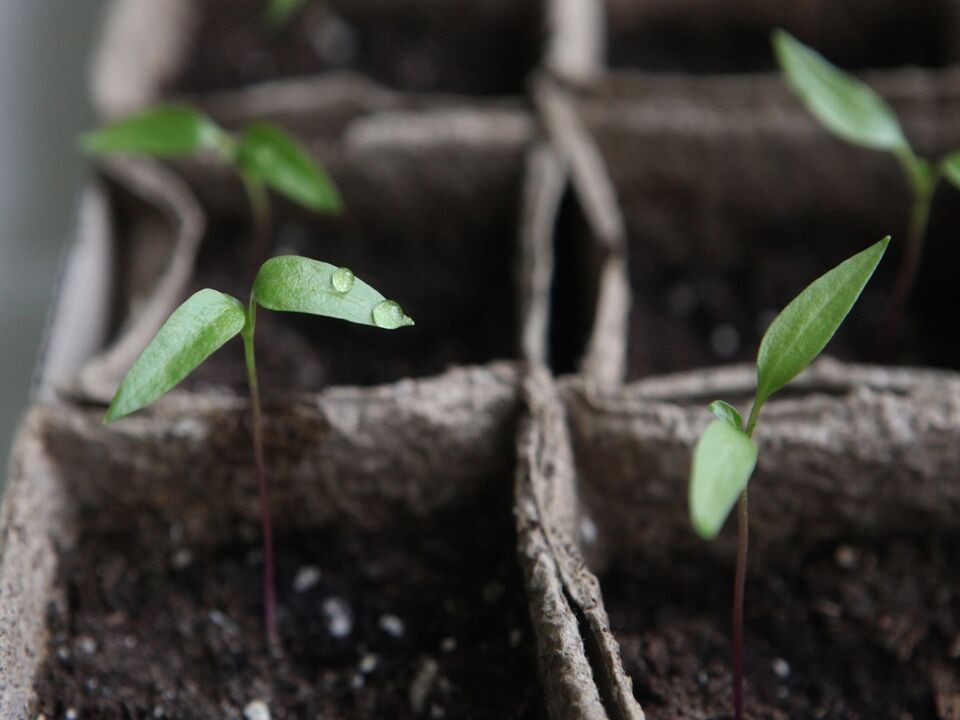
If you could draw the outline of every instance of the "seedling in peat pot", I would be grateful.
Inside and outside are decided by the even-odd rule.
[[[881,259],[890,240],[890,236],[845,261],[809,285],[773,321],[761,341],[757,359],[757,390],[747,423],[743,423],[740,413],[731,405],[718,399],[709,408],[716,417],[706,428],[694,447],[689,490],[689,508],[693,527],[704,539],[711,540],[716,537],[734,506],[738,502],[738,542],[733,609],[733,696],[735,720],[741,720],[743,715],[743,675],[742,668],[744,587],[748,546],[747,485],[757,462],[758,450],[752,436],[764,403],[806,368],[822,351],[852,308]]]
[[[291,136],[275,125],[264,122],[250,123],[237,135],[228,132],[203,113],[186,106],[162,106],[122,120],[82,136],[82,146],[87,152],[98,155],[115,154],[138,154],[164,158],[182,157],[211,151],[236,169],[246,189],[254,221],[251,270],[265,258],[270,219],[269,188],[316,212],[339,213],[343,207],[338,191],[327,174]]]
[[[900,162],[912,189],[913,201],[906,242],[890,298],[889,308],[878,341],[878,350],[881,356],[887,355],[899,331],[905,306],[915,282],[922,254],[932,199],[940,179],[944,178],[960,189],[960,150],[948,154],[935,164],[917,155],[910,145],[892,108],[869,86],[835,67],[821,55],[782,30],[775,30],[772,40],[775,54],[786,81],[811,114],[832,134],[851,144],[890,153]]]
[[[330,317],[390,330],[414,324],[397,303],[386,299],[376,290],[355,277],[350,269],[298,256],[279,256],[266,261],[259,269],[246,307],[236,298],[212,289],[199,290],[173,312],[130,369],[120,385],[106,414],[105,422],[109,423],[147,406],[179,383],[216,350],[239,333],[243,339],[250,397],[253,455],[260,500],[264,556],[264,608],[266,632],[271,645],[277,644],[273,544],[268,501],[262,433],[261,407],[255,361],[254,340],[257,306],[276,311],[296,312]]]

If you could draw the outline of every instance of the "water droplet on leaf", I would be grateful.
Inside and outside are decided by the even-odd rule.
[[[405,315],[401,307],[397,302],[390,300],[384,300],[375,306],[372,313],[374,322],[377,326],[386,329],[396,329],[402,326],[408,325],[412,325],[413,321]]]
[[[331,277],[331,282],[335,290],[339,293],[347,293],[352,289],[355,279],[354,273],[348,268],[344,267],[338,267],[333,273]]]

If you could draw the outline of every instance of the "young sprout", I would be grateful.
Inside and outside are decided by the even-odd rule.
[[[263,444],[260,396],[255,362],[254,339],[257,306],[271,310],[319,315],[390,330],[414,324],[397,303],[386,299],[376,290],[354,276],[352,270],[299,256],[278,256],[266,261],[259,269],[246,306],[232,296],[210,289],[199,290],[173,312],[130,369],[120,385],[105,416],[105,422],[109,423],[145,407],[178,384],[217,349],[238,334],[242,337],[247,368],[251,415],[251,435],[256,478],[259,492],[264,552],[264,615],[268,640],[274,646],[277,640],[273,545],[267,490]]]
[[[254,220],[254,240],[251,254],[254,268],[265,257],[270,221],[269,188],[316,212],[339,213],[342,207],[339,193],[327,174],[294,139],[277,126],[264,122],[250,123],[237,135],[228,132],[203,113],[186,106],[175,105],[159,107],[124,119],[83,136],[81,143],[84,150],[92,154],[139,154],[165,158],[182,157],[211,151],[236,169],[246,189]]]
[[[267,22],[272,28],[277,29],[285,25],[293,15],[297,13],[309,0],[268,0],[266,11],[266,18]]]
[[[852,308],[881,259],[890,240],[890,236],[848,259],[816,280],[791,301],[772,323],[762,339],[757,358],[757,390],[746,425],[733,406],[719,399],[708,406],[716,418],[706,428],[694,447],[689,490],[689,509],[693,527],[705,540],[712,540],[717,536],[733,507],[738,502],[738,543],[733,608],[733,699],[735,720],[741,720],[743,715],[743,677],[742,666],[744,587],[748,546],[747,485],[757,461],[758,449],[752,438],[763,405],[770,397],[804,370],[822,351]]]
[[[941,177],[960,189],[960,151],[954,151],[934,164],[916,154],[908,141],[892,108],[869,86],[832,65],[823,56],[800,42],[782,29],[773,32],[773,47],[780,67],[788,84],[808,110],[827,130],[848,143],[889,153],[897,159],[902,167],[912,190],[913,200],[905,246],[892,291],[889,308],[878,342],[878,350],[882,356],[887,354],[899,331],[905,306],[915,282],[922,254],[932,198]]]

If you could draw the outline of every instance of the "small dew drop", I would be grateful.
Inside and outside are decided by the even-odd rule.
[[[386,329],[396,329],[402,326],[414,324],[410,318],[406,317],[401,307],[397,302],[390,300],[384,300],[376,305],[373,309],[372,313],[374,322],[377,326]]]
[[[354,273],[348,268],[344,267],[338,267],[333,273],[331,277],[331,282],[336,292],[341,293],[347,293],[352,289],[355,279]]]

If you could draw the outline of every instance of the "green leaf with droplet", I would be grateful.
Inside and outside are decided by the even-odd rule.
[[[304,257],[290,255],[271,258],[262,265],[255,280],[252,297],[258,305],[270,310],[314,314],[387,329],[391,329],[414,324],[393,301],[386,300],[382,294],[358,278],[353,277],[352,284],[346,292],[338,291],[343,274],[337,275],[339,267]],[[395,307],[400,312],[385,314],[382,309]]]
[[[699,439],[694,449],[689,488],[689,506],[691,521],[696,531],[705,539],[710,540],[716,537],[741,493],[747,486],[755,466],[758,452],[756,444],[742,431],[725,420],[714,420],[707,427]]]
[[[280,128],[268,123],[258,122],[250,125],[242,132],[237,149],[237,160],[243,172],[250,173],[276,191],[311,209],[335,213],[341,210],[342,204],[338,191],[327,174],[293,138]]]
[[[883,256],[890,240],[889,236],[865,250],[851,257],[816,280],[805,289],[775,318],[762,339],[757,358],[758,384],[752,416],[756,416],[765,401],[807,367],[820,353],[835,333],[859,297]]]
[[[209,289],[204,289],[191,296],[169,317],[129,370],[116,393],[105,417],[105,422],[110,422],[143,408],[174,387],[214,352],[243,329],[246,317],[242,304],[231,296]]]
[[[848,142],[868,148],[913,154],[891,107],[869,86],[835,67],[821,55],[797,40],[784,30],[778,29],[773,34],[774,51],[781,69],[789,85],[811,114],[828,130]]]
[[[161,157],[171,157],[188,155],[202,149],[219,149],[226,134],[207,116],[188,107],[180,106],[163,106],[129,117],[87,134],[80,139],[84,151],[94,154],[143,154]]]
[[[955,151],[941,160],[940,167],[941,174],[956,188],[960,190],[960,151]]]
[[[305,5],[308,0],[269,0],[266,12],[267,21],[272,27],[277,28],[285,25],[296,12]]]
[[[722,400],[716,400],[709,405],[709,409],[715,417],[726,422],[737,429],[742,429],[743,427],[741,414],[736,408]]]

